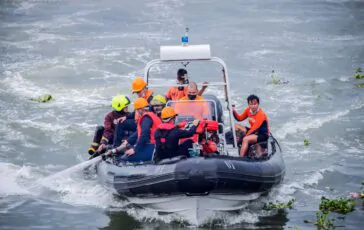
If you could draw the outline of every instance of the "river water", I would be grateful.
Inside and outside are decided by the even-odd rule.
[[[203,227],[234,229],[289,229],[297,226],[301,229],[316,229],[315,225],[303,223],[303,219],[314,220],[321,196],[334,197],[347,197],[349,192],[359,190],[364,170],[364,90],[354,85],[363,82],[352,77],[356,69],[364,66],[364,2],[347,0],[275,0],[253,1],[231,0],[227,1],[209,0],[180,1],[172,0],[103,1],[85,0],[1,0],[0,5],[0,185],[0,229],[180,229],[187,225],[175,215],[163,215],[126,206],[124,202],[113,196],[91,176],[76,172],[45,182],[44,178],[87,159],[87,151],[95,125],[102,123],[104,114],[109,111],[112,96],[118,93],[130,94],[131,78],[142,73],[147,61],[158,58],[160,45],[175,45],[180,43],[180,37],[186,25],[190,28],[190,44],[211,44],[213,55],[224,59],[228,67],[233,100],[241,111],[246,104],[246,97],[253,92],[261,98],[261,106],[269,116],[273,132],[282,145],[287,171],[284,182],[267,197],[246,208],[239,214],[222,214]],[[361,229],[364,223],[364,209],[359,205],[355,211],[334,222],[344,229]],[[293,198],[297,199],[293,209],[281,212],[261,210],[259,204],[271,201],[286,202]],[[199,68],[191,68],[190,75],[199,82],[211,79]],[[55,98],[49,103],[35,103],[28,99],[49,93]],[[271,70],[286,84],[271,84]],[[210,86],[207,91],[222,93],[222,88]],[[170,73],[172,83],[177,68],[182,67],[176,64]],[[304,138],[312,143],[304,147]],[[167,73],[162,68],[158,72]]]

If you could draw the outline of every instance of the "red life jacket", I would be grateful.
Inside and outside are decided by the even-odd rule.
[[[210,132],[217,132],[219,127],[219,125],[217,121],[211,120],[201,120],[199,125],[197,126],[196,130],[196,134],[189,138],[186,138],[180,139],[180,144],[189,139],[190,139],[195,143],[197,143],[199,139],[199,135],[203,134],[205,131]],[[206,154],[212,153],[217,151],[217,145],[213,141],[209,140],[206,142],[203,138],[200,143],[201,144],[203,148],[202,152]],[[183,122],[179,124],[178,124],[181,128],[185,126],[187,122]]]
[[[159,146],[160,150],[160,151],[164,151],[166,147],[166,143],[168,135],[169,135],[170,131],[178,127],[173,124],[167,123],[163,123],[159,125],[158,128],[161,134],[160,143],[161,141],[161,146]]]
[[[146,112],[143,116],[138,119],[137,128],[138,140],[141,135],[141,131],[142,131],[141,127],[141,123],[142,119],[146,116],[149,116],[152,120],[152,126],[150,130],[150,142],[151,144],[155,144],[155,141],[154,134],[159,125],[162,123],[161,119],[154,113],[150,112]]]

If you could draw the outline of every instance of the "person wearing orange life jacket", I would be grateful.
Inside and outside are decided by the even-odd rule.
[[[136,130],[135,114],[134,113],[133,120],[129,119],[127,119],[116,126],[114,141],[114,147],[121,145],[124,139],[125,141],[125,137],[128,137],[127,141],[133,143],[136,138],[137,138],[136,133],[131,134],[133,135],[127,135],[131,132],[135,132]],[[150,103],[150,108],[152,108],[152,112],[153,112],[159,117],[161,116],[161,112],[163,108],[164,108],[166,104],[166,100],[164,96],[163,96],[159,94],[155,96],[154,96]]]
[[[150,103],[153,98],[153,91],[152,91],[147,88],[147,84],[142,77],[136,77],[132,82],[132,91],[133,95],[135,93],[137,94],[139,98],[143,98],[147,100],[148,103]]]
[[[208,118],[210,111],[209,112],[209,107],[207,102],[203,102],[203,100],[205,100],[203,96],[198,95],[198,88],[196,83],[194,82],[190,82],[188,86],[188,95],[181,98],[180,101],[190,101],[188,102],[180,102],[176,103],[175,108],[174,108],[176,112],[177,113],[181,115],[191,115],[196,119],[202,120],[203,119]]]
[[[192,126],[188,130],[184,130],[179,128],[175,125],[175,120],[178,115],[172,107],[166,106],[162,111],[161,116],[163,123],[159,125],[155,133],[156,146],[155,157],[157,161],[181,155],[189,156],[188,149],[192,148],[193,142],[191,139],[185,141],[181,144],[179,144],[180,139],[190,137],[194,135],[197,127],[199,123],[199,120],[194,120]]]
[[[142,161],[147,161],[151,160],[155,147],[155,143],[154,134],[159,124],[163,123],[161,120],[156,114],[149,111],[149,105],[146,99],[142,98],[137,98],[134,102],[134,110],[138,113],[140,117],[137,123],[137,130],[136,134],[137,136],[135,146],[131,139],[133,138],[130,138],[118,147],[110,151],[105,155],[120,153],[125,153],[123,157],[120,158],[120,160],[137,162]]]
[[[132,91],[133,95],[135,93],[137,94],[138,98],[142,98],[146,99],[149,104],[152,101],[153,97],[153,91],[152,91],[147,88],[147,84],[142,77],[136,77],[132,82]],[[139,117],[138,113],[134,113],[136,122],[138,121]]]
[[[250,95],[247,99],[248,107],[244,110],[242,114],[238,114],[233,106],[233,115],[237,121],[242,121],[249,117],[250,128],[237,124],[236,125],[235,129],[241,131],[245,133],[245,135],[242,140],[242,146],[240,150],[240,156],[243,157],[246,155],[248,148],[249,144],[254,144],[260,142],[267,141],[270,133],[270,129],[268,120],[267,116],[259,106],[259,98],[255,95]]]
[[[168,91],[165,96],[166,96],[167,100],[169,100],[176,101],[181,99],[182,97],[187,96],[188,92],[188,87],[185,85],[189,84],[189,81],[187,77],[187,70],[182,68],[177,71],[177,84],[180,86],[174,86],[170,87]],[[201,96],[207,87],[208,82],[204,82],[204,85],[198,93],[198,95],[200,95]]]

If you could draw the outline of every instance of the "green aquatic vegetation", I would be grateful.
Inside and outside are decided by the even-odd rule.
[[[323,212],[334,212],[342,214],[346,214],[355,210],[355,201],[352,199],[341,198],[337,199],[328,199],[324,197],[322,197],[321,200],[319,207],[319,209]]]
[[[311,142],[309,140],[305,139],[304,141],[304,145],[307,146],[311,144]]]
[[[316,222],[312,223],[314,224],[320,229],[330,229],[335,227],[334,225],[335,219],[330,219],[329,213],[325,212],[316,212]]]
[[[282,209],[288,208],[291,209],[293,208],[293,204],[295,201],[295,199],[292,199],[290,200],[286,203],[279,203],[281,202],[274,203],[270,202],[267,204],[265,204],[263,209],[265,210]]]
[[[355,73],[354,76],[354,78],[359,79],[364,79],[364,74],[362,72],[361,68],[358,68]]]
[[[51,95],[47,94],[46,95],[40,96],[36,98],[32,98],[29,100],[41,103],[45,103],[48,102],[53,99]]]
[[[364,83],[360,83],[362,84],[356,84],[354,85],[358,88],[364,88]]]
[[[289,82],[287,81],[283,81],[280,79],[274,74],[275,72],[276,71],[272,70],[272,74],[271,77],[272,81],[270,83],[275,85],[282,84],[286,84]]]

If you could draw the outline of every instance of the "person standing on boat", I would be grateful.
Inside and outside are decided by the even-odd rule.
[[[114,110],[105,115],[104,122],[104,126],[98,127],[99,130],[103,130],[103,132],[99,132],[96,129],[96,133],[99,133],[103,136],[99,137],[95,136],[92,145],[89,149],[89,154],[95,154],[96,150],[100,153],[104,151],[108,144],[113,144],[114,138],[115,127],[120,123],[124,121],[128,118],[132,118],[128,110],[128,106],[130,102],[129,98],[123,95],[118,95],[112,98],[112,107]],[[100,142],[100,143],[96,140],[97,138]]]
[[[249,117],[250,128],[241,125],[236,123],[235,129],[238,131],[242,131],[245,135],[242,140],[242,146],[240,150],[240,156],[243,157],[245,156],[248,150],[249,145],[265,141],[267,141],[269,136],[270,130],[268,119],[267,115],[264,112],[259,106],[259,98],[255,95],[251,95],[247,98],[248,106],[241,115],[237,113],[233,106],[233,115],[237,121],[242,121]]]
[[[188,95],[188,89],[187,84],[189,84],[188,76],[187,73],[188,73],[186,69],[185,69],[182,68],[177,71],[177,82],[178,86],[174,86],[170,87],[168,91],[165,96],[166,96],[167,100],[177,101],[184,97]],[[204,82],[204,84],[200,91],[197,94],[201,96],[206,89],[207,87],[208,82]]]
[[[126,141],[122,143],[119,147],[114,149],[107,152],[106,155],[113,154],[122,153],[126,153],[121,158],[121,160],[136,162],[143,161],[147,161],[151,160],[155,147],[155,143],[154,134],[157,128],[162,122],[160,118],[154,113],[149,111],[149,104],[146,99],[142,98],[137,98],[134,102],[134,110],[140,117],[137,123],[136,142],[133,139],[133,135]]]
[[[161,117],[161,113],[163,109],[166,105],[166,101],[167,102],[165,97],[159,94],[155,96],[154,96],[152,101],[150,103],[154,113],[156,113],[158,117]]]
[[[175,122],[177,115],[175,111],[172,107],[166,106],[162,111],[161,116],[163,123],[159,125],[155,133],[156,148],[155,155],[156,160],[160,161],[161,160],[178,156],[182,155],[189,156],[188,149],[192,148],[193,142],[190,138],[181,144],[179,144],[180,139],[192,137],[195,133],[197,127],[199,123],[199,120],[194,120],[191,127],[187,130],[181,129],[176,126]]]

